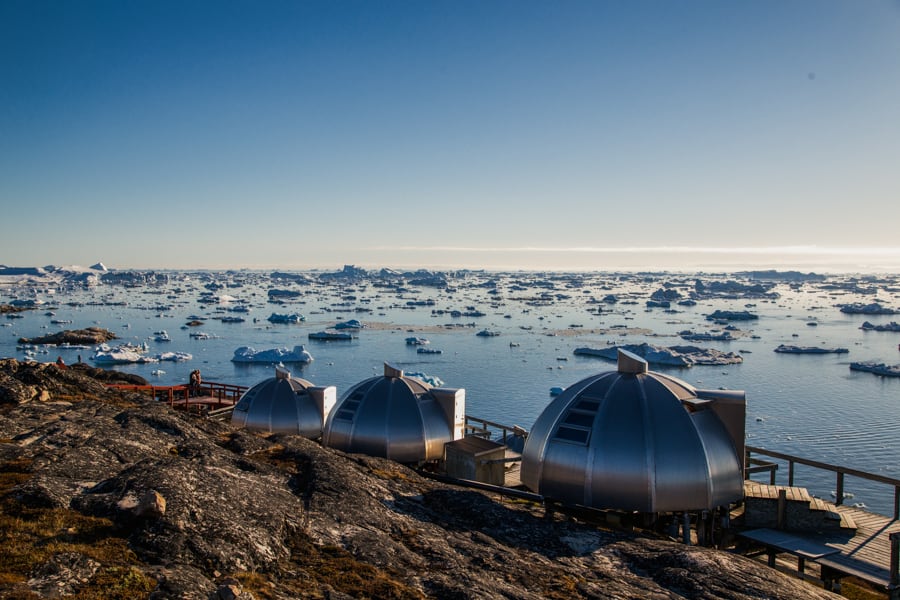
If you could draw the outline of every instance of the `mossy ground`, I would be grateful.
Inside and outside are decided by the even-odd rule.
[[[8,461],[0,465],[0,547],[4,548],[0,556],[0,597],[14,599],[40,598],[25,585],[37,568],[44,564],[55,555],[65,553],[81,554],[101,564],[90,579],[82,584],[71,598],[78,600],[87,599],[105,600],[144,597],[157,583],[145,575],[138,560],[122,538],[117,536],[112,522],[106,519],[85,516],[72,510],[28,507],[17,501],[11,492],[13,487],[26,481],[31,477],[28,461]]]
[[[0,599],[33,600],[41,597],[25,584],[38,568],[57,554],[76,553],[88,557],[101,565],[90,579],[82,583],[70,598],[77,600],[109,600],[146,597],[157,582],[144,574],[148,566],[140,562],[110,519],[86,516],[72,510],[28,507],[16,500],[12,489],[32,477],[29,461],[15,460],[0,464],[0,563]],[[286,594],[300,598],[319,598],[324,585],[356,598],[419,599],[425,597],[421,592],[403,583],[397,575],[359,561],[341,547],[317,545],[301,533],[289,540],[292,558],[276,570],[283,575],[276,579],[270,574],[245,572],[226,574],[222,578],[232,576],[259,599],[282,597]],[[281,448],[264,456],[266,462],[280,466],[285,472],[295,474],[298,466],[281,455]]]

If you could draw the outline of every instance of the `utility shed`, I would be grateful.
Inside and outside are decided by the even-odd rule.
[[[444,458],[447,475],[456,478],[476,481],[500,486],[504,485],[505,471],[505,464],[503,460],[506,454],[506,446],[497,442],[477,436],[468,436],[461,439],[450,442],[444,445],[445,454]]]

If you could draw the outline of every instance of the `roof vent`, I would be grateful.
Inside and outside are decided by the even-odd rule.
[[[623,374],[642,374],[648,372],[648,365],[647,361],[635,354],[620,348],[618,351],[617,368],[618,373]]]
[[[387,362],[384,362],[384,376],[389,377],[400,378],[404,376],[403,370],[398,367]]]

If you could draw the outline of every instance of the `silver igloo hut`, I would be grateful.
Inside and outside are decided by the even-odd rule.
[[[275,369],[275,376],[267,379],[253,386],[244,393],[234,408],[232,415],[232,425],[249,429],[273,432],[298,434],[311,439],[321,438],[325,421],[336,402],[336,388],[332,386],[323,387],[314,385],[305,379],[293,378],[288,370],[280,366]]]
[[[746,403],[743,391],[698,390],[674,377],[648,370],[647,362],[633,354],[619,350],[617,370],[594,375],[572,385],[552,401],[537,419],[524,445],[521,468],[521,481],[532,490],[557,501],[602,509],[614,509],[650,513],[703,510],[724,506],[743,497],[743,459]]]
[[[418,463],[443,459],[444,444],[463,437],[465,424],[465,389],[436,388],[416,378],[405,376],[401,369],[385,363],[383,376],[376,376],[360,382],[346,392],[329,416],[325,426],[323,445],[353,453],[359,453],[388,458],[403,463]]]

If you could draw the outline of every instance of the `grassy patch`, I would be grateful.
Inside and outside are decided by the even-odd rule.
[[[391,471],[375,468],[370,469],[370,471],[373,475],[379,478],[386,480],[397,480],[404,481],[409,480],[409,476],[405,473],[400,471]]]
[[[422,593],[397,579],[396,575],[374,567],[358,560],[345,550],[335,546],[320,546],[315,544],[308,538],[300,534],[291,539],[292,561],[302,566],[305,572],[320,585],[326,584],[341,592],[356,598],[371,598],[404,600],[425,598]]]
[[[854,578],[847,578],[842,581],[841,588],[841,595],[852,600],[883,600],[885,597],[885,593],[883,590],[879,591],[869,584]]]
[[[63,553],[77,553],[93,559],[101,565],[91,578],[80,587],[72,598],[105,600],[144,596],[155,587],[156,581],[145,576],[139,568],[139,563],[124,539],[116,535],[112,522],[107,519],[86,516],[68,509],[31,508],[18,502],[11,492],[13,487],[30,479],[28,461],[17,460],[0,464],[0,549],[0,596],[7,598],[38,598],[23,586],[35,570],[56,555]]]
[[[328,586],[353,598],[395,600],[423,600],[424,594],[401,581],[398,575],[360,561],[344,549],[336,546],[315,544],[305,535],[297,534],[289,542],[291,549],[291,557],[286,563],[279,565],[278,572],[282,575],[274,580],[267,574],[256,572],[240,572],[230,575],[241,583],[244,591],[252,593],[256,598],[269,599],[288,596],[299,598],[322,598],[322,587]]]

